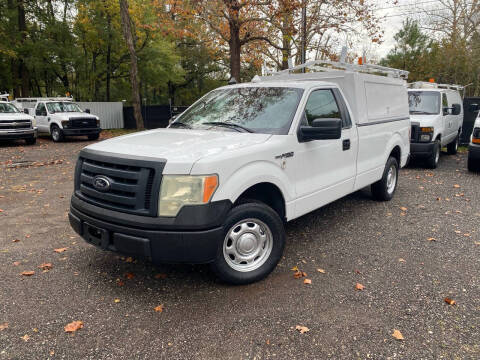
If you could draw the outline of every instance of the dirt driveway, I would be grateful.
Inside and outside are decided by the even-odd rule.
[[[466,172],[466,155],[442,156],[439,168],[434,171],[411,167],[401,171],[399,188],[393,201],[386,203],[373,202],[368,191],[358,192],[288,224],[288,239],[284,257],[277,269],[266,280],[252,285],[232,287],[218,282],[205,266],[153,266],[147,263],[101,251],[83,242],[69,226],[67,215],[73,184],[72,176],[77,152],[89,142],[77,141],[56,144],[41,138],[35,146],[0,144],[0,359],[209,359],[220,358],[247,359],[400,358],[405,359],[480,358],[480,176]],[[76,320],[83,321],[83,328],[71,335],[64,331],[65,325]],[[310,285],[293,277],[293,266],[307,273]],[[391,334],[399,329],[405,340],[396,340]],[[294,328],[299,324],[310,330],[302,334]],[[47,262],[53,266],[45,272],[38,267]],[[23,271],[36,271],[33,276],[21,276]],[[448,297],[457,303],[451,306],[443,300]],[[364,285],[364,290],[356,290],[356,283]],[[153,309],[163,304],[162,312]]]

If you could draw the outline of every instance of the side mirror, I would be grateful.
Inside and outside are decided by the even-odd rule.
[[[335,118],[320,118],[312,121],[312,126],[301,126],[299,130],[299,141],[319,140],[334,139],[340,139],[341,135],[342,125],[342,120]]]
[[[89,113],[90,114],[91,113],[90,109],[85,109],[85,113]]]
[[[459,115],[461,112],[461,104],[452,104],[452,115]]]

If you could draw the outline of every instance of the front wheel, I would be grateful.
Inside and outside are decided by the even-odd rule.
[[[438,140],[437,139],[434,143],[434,147],[433,148],[432,153],[426,161],[426,165],[430,168],[433,169],[437,168],[439,161],[441,149],[440,141]]]
[[[89,134],[88,136],[88,140],[97,140],[99,139],[99,135],[101,134],[97,133],[95,134]]]
[[[448,144],[447,147],[447,152],[449,155],[453,155],[457,154],[459,143],[459,135],[457,135],[454,141]]]
[[[469,171],[472,172],[479,172],[480,170],[480,163],[469,156],[468,155],[467,166]]]
[[[62,131],[58,126],[54,124],[51,128],[51,135],[54,142],[59,142],[64,140],[64,135]]]
[[[399,167],[397,159],[393,157],[389,157],[385,166],[382,178],[371,186],[372,194],[375,200],[382,201],[388,201],[392,199],[398,184],[398,175]]]
[[[275,268],[283,253],[285,242],[285,233],[282,221],[277,213],[266,204],[255,202],[248,202],[237,206],[231,209],[224,224],[224,238],[218,243],[217,256],[211,267],[214,273],[225,282],[238,285],[251,283],[263,279]]]

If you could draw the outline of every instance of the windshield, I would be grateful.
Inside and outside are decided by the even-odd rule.
[[[0,103],[0,113],[16,113],[20,112],[14,105],[7,103]]]
[[[287,134],[294,115],[303,92],[303,89],[279,87],[245,87],[243,88],[229,88],[212,91],[182,114],[172,125],[181,125],[186,128],[207,129],[211,128],[234,131],[244,131],[274,134]]]
[[[409,91],[409,106],[410,114],[429,114],[427,115],[439,114],[440,110],[440,104],[441,100],[439,92],[431,91]]]
[[[78,105],[74,103],[70,102],[51,102],[46,104],[47,108],[50,113],[63,112],[82,112],[82,111]]]

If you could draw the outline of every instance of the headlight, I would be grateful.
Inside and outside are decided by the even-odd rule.
[[[434,129],[433,127],[421,127],[420,129],[421,131],[419,140],[422,142],[429,142],[431,141],[433,137]]]
[[[218,175],[195,176],[183,175],[164,175],[162,179],[159,200],[159,207],[158,215],[173,217],[177,215],[181,208],[185,205],[197,205],[209,202],[218,186]]]
[[[69,120],[63,120],[64,121],[61,121],[63,129],[64,128],[68,128],[69,124]]]

